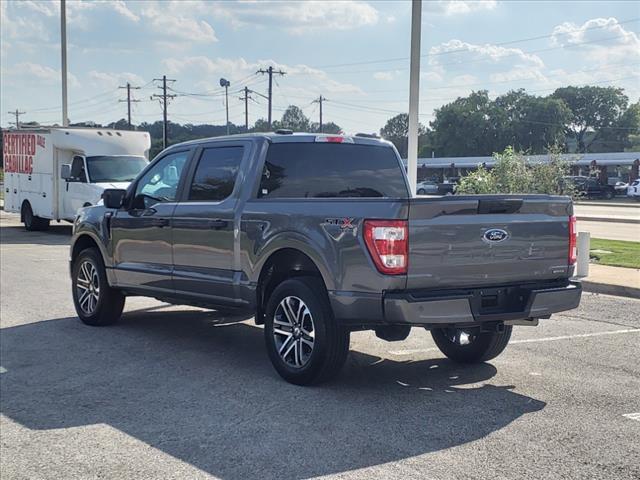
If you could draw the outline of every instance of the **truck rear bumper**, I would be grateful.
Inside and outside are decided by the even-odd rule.
[[[582,290],[580,283],[571,282],[561,286],[549,284],[544,286],[540,284],[440,291],[418,291],[391,293],[386,293],[383,298],[384,324],[442,325],[461,324],[471,324],[485,322],[494,322],[547,317],[551,314],[576,308],[579,304]]]

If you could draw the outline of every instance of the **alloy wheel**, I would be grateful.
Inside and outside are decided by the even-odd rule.
[[[83,312],[87,315],[93,315],[96,309],[98,303],[100,292],[100,287],[98,271],[94,264],[91,261],[85,260],[78,270],[76,282],[78,304]]]
[[[280,301],[274,315],[273,335],[277,351],[283,361],[290,367],[301,368],[307,364],[313,351],[315,340],[315,331],[313,319],[311,312],[307,306],[298,296],[287,296]]]

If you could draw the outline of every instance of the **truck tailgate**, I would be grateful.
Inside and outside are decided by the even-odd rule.
[[[568,265],[569,241],[569,218],[573,213],[571,200],[567,197],[536,195],[513,196],[509,195],[482,195],[478,196],[456,196],[433,198],[411,198],[409,212],[409,255],[407,289],[471,287],[493,286],[526,282],[570,277],[570,269]]]

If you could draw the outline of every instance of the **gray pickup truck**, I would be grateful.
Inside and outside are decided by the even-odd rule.
[[[438,348],[453,361],[468,363],[487,361],[502,353],[510,338],[513,325],[536,325],[539,319],[578,306],[581,294],[580,284],[571,281],[576,258],[575,221],[569,197],[538,195],[491,195],[412,198],[402,163],[392,144],[374,138],[292,133],[284,132],[211,138],[174,145],[159,154],[126,190],[106,190],[101,205],[81,209],[75,221],[70,260],[74,304],[81,320],[88,325],[109,325],[120,319],[126,295],[149,296],[166,302],[217,309],[234,318],[254,316],[256,324],[264,324],[265,347],[278,374],[294,384],[315,384],[337,373],[347,358],[351,331],[370,329],[385,341],[405,340],[413,326],[429,329]]]

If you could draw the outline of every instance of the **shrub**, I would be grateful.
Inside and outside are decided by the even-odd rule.
[[[560,159],[559,155],[553,151],[549,153],[550,161],[543,163],[527,163],[523,154],[515,151],[509,146],[504,152],[494,154],[496,162],[491,171],[484,166],[480,166],[474,171],[461,179],[455,190],[457,194],[524,194],[531,193],[560,195],[561,194],[573,196],[573,190],[568,191],[569,186],[563,183],[563,177],[569,174],[568,164]]]

